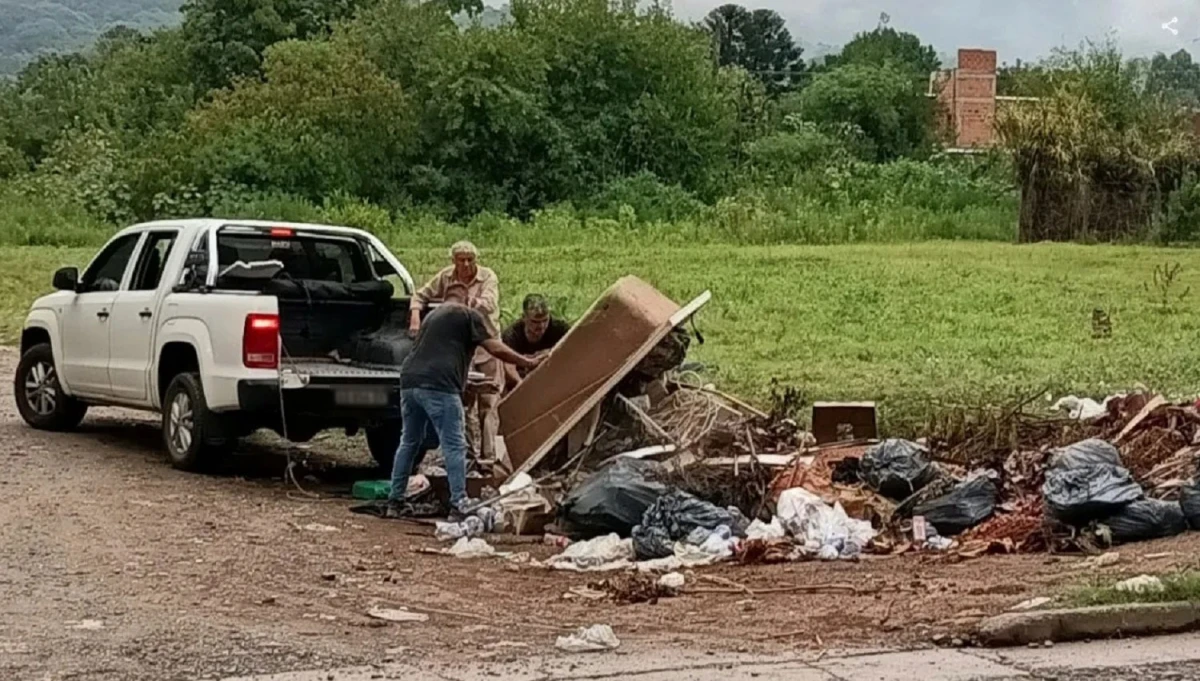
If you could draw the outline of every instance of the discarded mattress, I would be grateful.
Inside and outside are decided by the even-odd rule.
[[[515,473],[529,470],[675,327],[684,321],[710,298],[707,293],[683,308],[637,277],[628,276],[622,278],[600,297],[552,351],[549,357],[511,392],[499,406],[500,428]]]

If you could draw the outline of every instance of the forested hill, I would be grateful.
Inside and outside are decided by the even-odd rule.
[[[184,0],[0,0],[0,74],[14,74],[26,63],[41,52],[67,52],[81,49],[93,43],[96,38],[111,27],[122,24],[135,28],[144,29],[176,24],[181,20],[179,9]]]
[[[39,54],[51,52],[71,52],[87,48],[104,32],[117,25],[123,25],[138,29],[150,29],[178,24],[181,19],[180,8],[185,0],[0,0],[0,77],[14,75],[27,63]],[[507,6],[499,10],[488,6],[477,19],[485,26],[496,26],[508,18]],[[459,23],[470,21],[463,15]]]

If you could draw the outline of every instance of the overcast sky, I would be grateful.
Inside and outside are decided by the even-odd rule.
[[[1035,59],[1046,55],[1057,45],[1077,46],[1084,38],[1102,38],[1111,30],[1127,55],[1144,54],[1160,51],[1173,52],[1184,47],[1196,56],[1200,38],[1200,0],[744,0],[739,3],[751,8],[771,8],[786,18],[794,38],[811,43],[845,44],[856,32],[875,28],[881,12],[889,14],[891,27],[916,33],[924,42],[933,44],[940,53],[951,55],[960,47],[985,47],[997,49],[1000,62]],[[672,0],[675,13],[682,18],[698,18],[722,3],[718,0]],[[1161,26],[1177,16],[1175,36]]]

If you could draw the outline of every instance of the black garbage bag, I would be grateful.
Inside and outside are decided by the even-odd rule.
[[[1043,493],[1046,505],[1054,518],[1069,524],[1080,525],[1112,515],[1130,503],[1142,499],[1144,495],[1142,488],[1135,482],[1127,469],[1109,464],[1093,464],[1084,466],[1052,468],[1046,472]]]
[[[1144,498],[1143,490],[1133,479],[1129,471],[1121,465],[1119,451],[1108,442],[1090,438],[1059,449],[1052,454],[1045,476],[1043,495],[1048,509],[1053,517],[1068,524],[1081,525],[1113,515],[1130,503]]]
[[[594,473],[569,493],[560,506],[559,515],[563,531],[574,539],[587,539],[612,533],[628,538],[655,501],[669,490],[661,484],[647,479],[648,464],[626,459],[619,460]]]
[[[914,442],[898,439],[890,439],[869,448],[860,461],[860,471],[862,478],[869,486],[885,496],[897,500],[904,500],[921,489],[936,476],[936,468],[930,459],[928,449]]]
[[[1200,530],[1200,484],[1193,482],[1193,484],[1183,488],[1181,491],[1180,503],[1181,509],[1189,525],[1192,530]]]
[[[1072,467],[1081,467],[1093,465],[1103,465],[1122,466],[1120,452],[1115,446],[1103,440],[1093,438],[1081,441],[1053,451],[1049,460],[1049,468]]]
[[[646,511],[639,525],[633,529],[632,535],[635,553],[639,560],[662,558],[673,555],[674,542],[685,539],[697,528],[712,530],[723,525],[734,529],[735,520],[729,511],[679,490],[674,490],[658,498]]]
[[[1113,543],[1127,543],[1168,537],[1178,535],[1188,530],[1188,524],[1180,503],[1151,499],[1143,499],[1128,504],[1115,514],[1100,522],[1109,528]]]
[[[989,477],[980,475],[957,486],[949,493],[918,505],[913,509],[913,514],[922,516],[937,529],[938,533],[943,536],[955,536],[981,523],[993,514],[998,496],[998,489]]]

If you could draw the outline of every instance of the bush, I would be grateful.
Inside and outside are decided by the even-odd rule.
[[[1200,182],[1195,173],[1189,173],[1184,178],[1177,189],[1169,195],[1165,212],[1157,227],[1157,240],[1166,243],[1190,242],[1200,238]]]
[[[609,218],[625,222],[673,222],[694,216],[703,208],[703,204],[693,194],[677,184],[665,184],[652,172],[644,171],[637,174],[612,181],[585,203],[586,212],[589,216]]]
[[[80,204],[71,202],[67,197],[54,198],[35,195],[24,192],[13,184],[0,187],[0,245],[11,246],[94,246],[103,242],[115,231],[112,225],[96,219]]]

